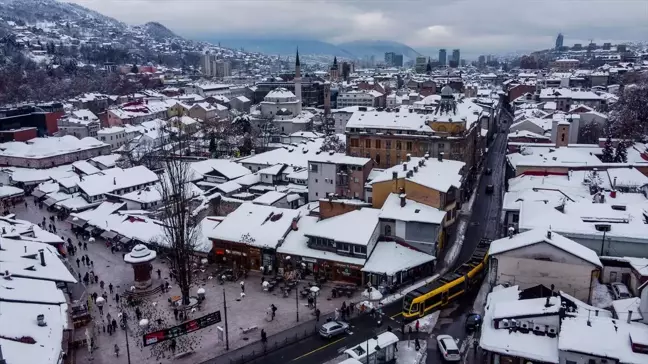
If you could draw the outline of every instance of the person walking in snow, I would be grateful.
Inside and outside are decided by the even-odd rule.
[[[113,286],[111,282],[109,285],[109,291],[111,295],[113,292]]]
[[[420,328],[419,325],[419,320],[417,320],[415,324],[415,330],[418,334]]]
[[[76,262],[79,269],[80,267],[80,259],[78,258],[77,257]]]
[[[120,350],[117,344],[115,344],[114,348],[115,356],[118,357],[119,357],[119,352]]]
[[[245,293],[245,283],[246,282],[242,281],[240,283],[242,293]]]
[[[335,321],[338,321],[340,317],[340,313],[338,308],[335,308],[334,317]]]
[[[277,307],[273,304],[272,303],[270,307],[271,309],[271,320],[273,321],[276,315]]]

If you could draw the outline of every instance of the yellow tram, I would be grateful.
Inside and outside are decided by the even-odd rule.
[[[434,310],[443,307],[457,298],[475,286],[480,284],[486,269],[490,242],[487,240],[482,240],[477,246],[474,252],[469,260],[454,271],[445,274],[436,280],[409,293],[403,299],[403,308],[402,315],[405,320],[412,320],[421,317],[430,313]]]

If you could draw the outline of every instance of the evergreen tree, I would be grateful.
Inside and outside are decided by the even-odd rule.
[[[627,150],[626,146],[624,142],[619,142],[615,152],[614,158],[614,162],[619,163],[626,163],[627,161]]]
[[[216,151],[216,144],[215,135],[212,133],[210,137],[209,147],[209,151],[212,155],[213,156]]]
[[[133,64],[132,68],[131,66],[131,71],[129,72],[134,73],[138,73],[138,68],[136,64]]]
[[[612,143],[611,137],[608,135],[603,148],[601,160],[606,163],[610,163],[614,161],[614,149]]]

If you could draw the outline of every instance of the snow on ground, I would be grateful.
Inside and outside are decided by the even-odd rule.
[[[387,296],[383,298],[380,302],[381,304],[386,305],[396,301],[400,299],[405,295],[410,292],[430,283],[438,278],[440,274],[436,274],[431,277],[423,279],[414,284],[409,286],[402,289],[398,292]]]
[[[458,226],[456,232],[455,238],[452,245],[445,256],[443,262],[443,266],[446,267],[452,266],[461,251],[465,237],[465,233],[467,229],[468,223],[468,218],[461,218]]]
[[[399,341],[397,344],[398,351],[395,356],[397,356],[396,361],[397,364],[414,364],[425,363],[427,354],[427,341],[419,339],[421,347],[417,352],[415,349],[415,340],[410,340],[408,346],[408,341]]]
[[[592,299],[592,306],[600,308],[608,308],[612,305],[613,299],[609,291],[607,286],[596,281],[595,282],[594,291]]]
[[[419,331],[431,334],[434,328],[435,327],[441,311],[436,311],[406,325],[407,328],[411,327],[414,332],[415,330],[417,320],[419,323]]]
[[[483,316],[485,312],[485,306],[487,297],[490,290],[490,285],[487,279],[484,279],[477,296],[473,304],[473,312],[478,313]]]

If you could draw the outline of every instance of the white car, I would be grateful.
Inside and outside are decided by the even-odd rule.
[[[456,362],[460,361],[461,357],[460,356],[460,352],[453,337],[449,335],[438,335],[436,338],[438,348],[442,356],[445,361],[451,361]]]
[[[345,322],[341,321],[329,321],[321,326],[319,333],[321,337],[329,339],[335,336],[348,332],[349,328],[349,324]]]
[[[611,283],[612,293],[613,291],[614,299],[617,300],[631,298],[632,296],[627,287],[625,284],[618,282],[613,282],[615,283]]]

